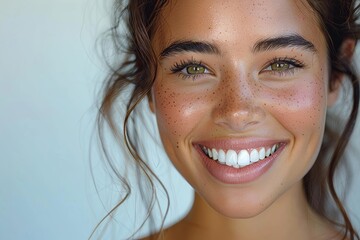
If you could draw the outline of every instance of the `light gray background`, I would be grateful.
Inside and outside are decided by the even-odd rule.
[[[87,239],[92,229],[115,201],[117,193],[103,171],[94,144],[89,143],[94,130],[96,93],[107,70],[97,55],[95,49],[95,40],[107,24],[112,1],[88,0],[31,0],[0,0],[0,239],[12,240],[29,239]],[[172,176],[165,181],[175,201],[170,210],[170,222],[185,212],[191,201],[191,190],[175,173],[162,163],[158,170],[165,176]],[[359,195],[360,176],[351,187],[345,186],[350,195],[347,201],[348,205],[360,218]],[[104,180],[98,182],[100,195],[104,198],[104,208],[94,188],[89,168],[90,155],[95,163],[95,175],[99,180],[103,174]],[[352,170],[359,173],[359,163],[355,164],[360,155],[359,144],[352,148],[350,155],[354,158]],[[358,142],[360,135],[357,128],[354,142]],[[355,222],[360,230],[359,220]],[[117,239],[122,239],[120,232]]]

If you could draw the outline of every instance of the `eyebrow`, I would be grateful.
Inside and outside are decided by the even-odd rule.
[[[212,54],[220,54],[220,52],[218,48],[213,44],[207,42],[189,41],[175,41],[163,50],[160,55],[161,58],[169,57],[169,56],[184,52],[194,52]]]
[[[290,47],[298,47],[316,53],[317,51],[313,43],[305,39],[301,36],[297,34],[290,34],[292,35],[281,36],[272,38],[268,38],[261,40],[257,41],[254,45],[252,51],[255,53],[265,51],[273,50],[281,48]]]
[[[292,34],[288,35],[263,39],[256,42],[251,51],[255,53],[272,50],[289,47],[298,47],[316,53],[317,51],[314,44],[297,34]],[[193,52],[211,54],[220,54],[220,51],[218,47],[212,43],[187,40],[188,41],[176,41],[172,43],[167,47],[160,53],[160,58],[165,58],[177,54],[184,52]]]

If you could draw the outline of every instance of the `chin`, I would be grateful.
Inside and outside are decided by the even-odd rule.
[[[264,205],[259,205],[250,205],[242,207],[234,206],[236,207],[222,209],[221,207],[218,211],[218,213],[219,213],[226,217],[234,219],[247,219],[255,217],[263,213],[268,207]]]
[[[266,199],[259,197],[234,197],[234,195],[228,198],[214,199],[213,200],[207,199],[207,202],[209,206],[218,213],[226,217],[233,219],[247,219],[255,217],[267,211],[273,204],[276,198],[272,200],[270,199]]]

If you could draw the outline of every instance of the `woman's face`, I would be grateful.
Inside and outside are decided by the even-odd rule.
[[[152,89],[151,109],[156,114],[161,138],[166,151],[175,167],[204,199],[215,209],[226,216],[239,218],[255,216],[263,211],[277,200],[301,188],[301,180],[312,166],[318,154],[322,141],[329,94],[328,89],[329,71],[325,38],[310,7],[305,2],[284,0],[271,1],[243,0],[206,0],[171,1],[161,13],[159,28],[155,35],[152,43],[159,60],[156,79]]]

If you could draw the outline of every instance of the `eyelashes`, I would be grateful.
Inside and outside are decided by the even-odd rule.
[[[268,62],[265,66],[260,72],[261,73],[268,73],[277,75],[282,76],[288,75],[292,75],[296,72],[294,71],[301,69],[305,67],[305,64],[302,62],[293,58],[290,58],[287,57],[283,58],[275,58]]]
[[[177,74],[184,79],[190,78],[190,76],[194,80],[198,77],[202,76],[206,74],[211,74],[210,70],[206,66],[201,63],[201,61],[197,61],[193,59],[189,60],[182,60],[178,63],[175,63],[170,69],[171,73]]]
[[[274,58],[267,62],[259,73],[262,74],[269,74],[280,77],[290,76],[295,74],[295,71],[304,68],[305,64],[302,62],[293,58],[286,57],[282,58]],[[173,74],[177,74],[184,79],[191,78],[194,80],[205,75],[214,75],[212,71],[204,64],[200,61],[193,59],[187,60],[181,60],[180,62],[176,62],[170,69]]]

